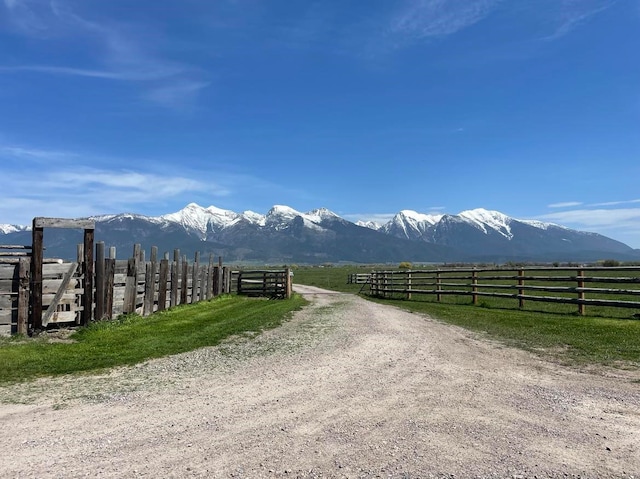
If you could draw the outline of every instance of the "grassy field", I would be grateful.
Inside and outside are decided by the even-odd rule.
[[[225,296],[192,305],[184,305],[144,318],[132,315],[113,321],[98,322],[71,335],[68,343],[52,342],[43,338],[29,339],[17,337],[2,339],[0,343],[0,384],[31,379],[37,377],[100,370],[116,366],[134,364],[150,359],[188,351],[202,347],[215,345],[230,336],[265,330],[276,327],[293,311],[302,307],[307,302],[298,295],[289,300],[274,301],[236,296]]]
[[[415,296],[410,300],[403,299],[398,295],[397,299],[375,300],[380,302],[397,306],[407,310],[423,313],[443,321],[469,329],[505,343],[571,363],[596,363],[629,367],[640,367],[640,321],[632,319],[637,311],[621,308],[588,307],[585,316],[578,316],[576,306],[572,305],[526,302],[523,309],[519,309],[517,300],[498,298],[480,298],[477,305],[472,305],[470,296],[442,296],[442,302],[437,302],[434,296]],[[365,273],[375,269],[394,269],[390,267],[334,266],[330,267],[305,267],[295,269],[294,283],[306,284],[339,291],[355,293],[369,290],[361,285],[346,284],[349,273]]]

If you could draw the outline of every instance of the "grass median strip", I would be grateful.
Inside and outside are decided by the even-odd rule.
[[[70,342],[59,343],[38,339],[29,340],[7,339],[0,342],[0,383],[11,383],[46,376],[101,370],[115,366],[130,365],[154,358],[190,351],[201,347],[217,345],[223,340],[231,336],[266,330],[279,326],[292,312],[301,308],[307,301],[295,294],[291,300],[274,301],[236,296],[225,296],[192,305],[181,306],[143,318],[135,315],[125,316],[117,320],[99,322],[79,330],[70,336]]]

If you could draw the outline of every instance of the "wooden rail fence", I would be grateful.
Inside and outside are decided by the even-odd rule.
[[[510,298],[518,301],[518,307],[523,308],[526,301],[573,304],[578,305],[578,313],[584,315],[586,306],[599,306],[640,309],[640,267],[591,267],[565,268],[530,267],[509,269],[487,268],[466,268],[426,270],[376,271],[371,273],[369,281],[371,295],[379,297],[389,297],[400,295],[410,300],[413,295],[434,295],[437,301],[441,301],[444,295],[471,296],[473,304],[478,304],[478,297]]]
[[[285,299],[291,297],[292,291],[292,276],[290,268],[285,268],[285,270],[265,270],[239,271],[237,281],[237,293],[250,296],[264,296],[272,298]]]

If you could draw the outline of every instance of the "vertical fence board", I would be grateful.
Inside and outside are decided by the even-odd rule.
[[[105,260],[105,283],[104,292],[105,296],[104,305],[105,309],[104,314],[105,319],[113,319],[114,295],[115,267],[115,258],[113,257]],[[99,320],[103,318],[95,318]]]
[[[158,305],[157,310],[162,311],[166,309],[167,288],[169,268],[169,261],[165,258],[160,261],[159,273],[158,290]]]
[[[17,323],[16,330],[17,334],[26,334],[28,329],[27,327],[29,308],[29,280],[30,260],[27,258],[19,258],[18,285],[17,317]]]

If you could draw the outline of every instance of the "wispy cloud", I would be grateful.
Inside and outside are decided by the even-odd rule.
[[[595,15],[606,10],[615,4],[618,0],[562,0],[557,3],[559,9],[558,13],[553,16],[553,21],[555,25],[555,29],[553,33],[543,38],[550,41],[558,39],[566,35]]]
[[[547,220],[564,224],[575,224],[590,228],[595,227],[604,227],[609,226],[618,228],[624,225],[637,225],[640,220],[640,208],[599,209],[579,209],[541,215],[537,219]]]
[[[178,174],[174,174],[176,161],[150,163],[138,158],[118,158],[98,156],[85,152],[61,151],[32,146],[0,144],[0,175],[5,186],[0,190],[0,223],[27,224],[34,216],[79,217],[110,213],[133,212],[145,214],[168,213],[167,209],[194,201],[208,202],[214,199],[223,199],[227,202],[245,204],[248,198],[268,197],[288,190],[284,187],[246,173],[230,171],[211,162],[212,167],[209,171],[193,170],[184,165]],[[85,165],[109,164],[109,169]],[[144,165],[138,169],[120,165]]]
[[[570,201],[566,202],[561,202],[550,204],[547,206],[550,208],[566,208],[579,206],[583,204],[582,202],[573,201]]]
[[[452,34],[464,29],[484,19],[502,0],[413,0],[406,3],[404,8],[395,15],[390,24],[390,31],[414,39],[420,39],[430,37],[440,37]]]
[[[161,106],[175,109],[192,103],[199,92],[209,85],[202,70],[181,61],[173,60],[158,50],[159,35],[149,30],[149,25],[124,24],[106,20],[92,21],[74,12],[70,2],[50,1],[4,0],[8,16],[21,33],[37,40],[50,42],[60,38],[75,38],[80,45],[92,46],[84,61],[76,59],[76,65],[36,64],[2,65],[0,71],[9,73],[30,72],[51,75],[66,75],[97,79],[135,82],[137,87],[142,89],[142,97]]]
[[[616,206],[628,204],[635,204],[640,203],[640,199],[634,199],[632,200],[614,201],[599,203],[595,203],[588,206],[592,206],[595,207],[612,206]]]

